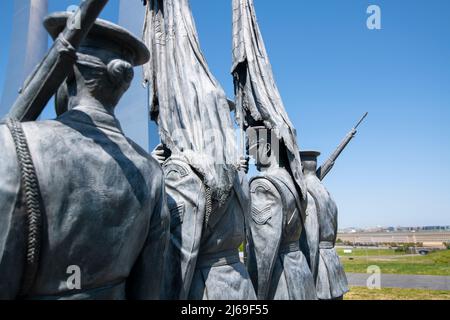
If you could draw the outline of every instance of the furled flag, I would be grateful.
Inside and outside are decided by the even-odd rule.
[[[282,139],[287,148],[291,172],[303,199],[306,199],[307,193],[302,170],[302,166],[297,141],[296,131],[291,122],[285,109],[279,92],[274,80],[272,69],[260,30],[256,18],[253,0],[233,0],[233,62],[232,73],[234,78],[236,98],[236,115],[238,122],[242,124],[243,130],[261,121],[266,128],[271,130],[276,134],[278,139]]]
[[[150,61],[144,68],[144,77],[153,91],[151,110],[152,119],[158,123],[162,143],[178,156],[182,157],[198,172],[203,176],[205,184],[211,188],[213,197],[224,200],[230,190],[237,172],[238,150],[228,102],[224,91],[212,74],[201,51],[198,37],[188,0],[148,0],[146,18],[144,29],[144,39],[152,54]]]

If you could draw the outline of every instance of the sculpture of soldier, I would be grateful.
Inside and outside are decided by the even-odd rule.
[[[308,193],[307,202],[306,215],[304,223],[304,231],[303,235],[300,240],[300,247],[302,251],[307,259],[314,279],[314,283],[316,284],[319,258],[319,220],[315,200],[309,191]],[[311,156],[311,154],[317,154],[315,153],[306,151],[304,152],[299,152],[302,160],[302,165],[306,180],[306,175],[310,175],[312,169],[308,167],[308,160]],[[305,157],[306,161],[302,158]]]
[[[259,299],[268,300],[316,300],[316,292],[313,278],[306,259],[299,247],[300,238],[303,231],[303,221],[305,217],[304,207],[300,202],[299,196],[290,172],[287,151],[282,141],[264,127],[254,127],[249,130],[250,155],[256,156],[257,169],[262,173],[250,180],[251,203],[252,207],[251,218],[248,222],[248,247],[247,262],[249,271]]]
[[[249,209],[248,195],[245,191],[246,184],[239,170],[235,133],[225,92],[211,72],[202,53],[193,17],[187,0],[148,0],[144,38],[152,52],[152,61],[144,68],[145,80],[150,83],[153,90],[151,109],[152,119],[157,122],[162,143],[165,149],[159,151],[167,157],[163,164],[171,221],[171,239],[167,256],[168,262],[165,275],[165,299],[214,300],[241,300],[256,299],[253,286],[244,264],[240,261],[239,248],[245,239],[244,215]]]
[[[317,176],[317,159],[320,153],[313,151],[300,152],[306,181],[308,188],[308,215],[306,223],[309,252],[312,270],[315,277],[318,298],[324,300],[341,299],[348,290],[348,285],[345,273],[336,251],[335,244],[337,235],[338,211],[336,204],[327,190]]]
[[[155,149],[151,155],[160,163],[166,173],[166,183],[168,190],[169,206],[172,218],[172,239],[176,245],[169,249],[166,278],[166,299],[239,299],[256,299],[255,293],[244,265],[240,263],[237,249],[245,240],[245,232],[244,227],[246,218],[251,210],[250,201],[249,183],[247,177],[249,166],[249,158],[242,158],[239,164],[240,169],[237,174],[233,194],[229,196],[229,203],[225,206],[226,210],[222,209],[218,210],[218,202],[214,200],[215,208],[211,212],[216,218],[214,224],[208,224],[203,237],[200,231],[204,226],[202,222],[204,218],[206,190],[200,178],[183,159],[173,156],[169,149],[160,144]],[[213,253],[207,255],[198,253],[204,251]],[[181,263],[177,263],[178,258],[182,258]],[[226,247],[231,249],[222,250]],[[188,247],[194,245],[192,249]]]
[[[224,203],[211,197],[201,178],[186,162],[182,157],[172,155],[167,158],[164,154],[170,153],[160,145],[154,152],[155,158],[159,160],[166,175],[166,183],[168,199],[168,204],[171,216],[171,242],[168,252],[165,277],[165,299],[214,300],[247,300],[256,299],[255,292],[244,264],[241,262],[238,248],[245,240],[245,217],[250,210],[250,200],[248,186],[248,181],[245,174],[247,162],[243,159],[241,164],[244,168],[236,174],[234,185]]]
[[[162,170],[156,161],[142,149],[125,136],[113,111],[133,79],[133,67],[146,63],[149,59],[149,51],[143,43],[121,27],[98,19],[77,53],[77,62],[57,100],[68,102],[68,111],[53,120],[19,124],[11,121],[0,127],[0,268],[0,298],[9,299],[21,298],[30,299],[159,299],[164,255],[169,238],[169,219]],[[55,40],[66,25],[68,13],[56,13],[45,19],[45,27]],[[42,215],[35,215],[38,209]]]

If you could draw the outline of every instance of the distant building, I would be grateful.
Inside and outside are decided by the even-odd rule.
[[[424,226],[426,227],[422,227],[421,230],[426,231],[446,231],[450,230],[450,226]]]

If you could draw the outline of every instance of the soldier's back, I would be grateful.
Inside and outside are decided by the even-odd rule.
[[[149,235],[151,219],[163,188],[162,171],[153,159],[139,147],[125,137],[114,117],[106,113],[97,112],[91,113],[73,110],[54,121],[24,123],[23,127],[33,160],[40,187],[43,212],[42,238],[39,267],[33,287],[27,296],[34,299],[94,298],[107,299],[125,299],[127,279],[140,255]],[[14,232],[21,235],[13,239],[3,239],[10,251],[15,253],[15,258],[9,257],[0,269],[12,271],[12,266],[17,266],[13,277],[20,277],[24,271],[26,233],[25,222],[16,220],[25,217],[17,159],[12,140],[6,127],[2,126],[0,134],[6,148],[4,159],[8,164],[0,166],[0,171],[9,169],[11,173],[2,172],[7,180],[6,185],[11,191],[0,200],[6,199],[10,207],[15,206],[14,212],[6,213],[12,221],[16,221],[17,228],[7,233]],[[67,280],[79,270],[80,288],[73,288]]]
[[[337,234],[337,228],[338,210],[336,204],[328,191],[322,183],[317,177],[308,175],[306,180],[309,190],[309,194],[311,195],[315,202],[320,230],[320,241],[326,241],[334,244],[336,240]]]
[[[304,214],[298,204],[299,197],[292,179],[286,170],[279,168],[270,170],[259,176],[252,179],[250,188],[252,195],[252,219],[250,223],[251,233],[249,258],[249,267],[254,283],[258,282],[258,295],[259,299],[290,300],[316,300],[314,281],[306,259],[300,249],[299,242],[303,227]]]
[[[171,245],[168,254],[168,262],[166,276],[166,299],[213,300],[252,300],[256,298],[248,273],[239,257],[239,247],[245,239],[243,206],[248,207],[248,196],[239,184],[243,181],[236,177],[235,186],[223,204],[212,198],[210,212],[206,213],[207,201],[206,189],[201,179],[186,162],[180,156],[171,156],[163,166],[166,177],[169,210],[171,211]]]

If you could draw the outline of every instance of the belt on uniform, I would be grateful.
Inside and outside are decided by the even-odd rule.
[[[240,262],[239,249],[234,249],[232,250],[222,251],[217,253],[200,255],[197,261],[196,267],[198,268],[217,267],[221,266],[232,265]]]
[[[282,244],[280,247],[279,253],[283,254],[287,254],[288,253],[300,251],[300,249],[299,242],[297,241],[295,242],[288,243],[286,244]]]
[[[333,249],[335,246],[333,242],[327,241],[321,241],[319,244],[319,249]]]

